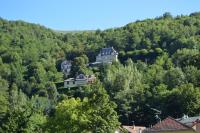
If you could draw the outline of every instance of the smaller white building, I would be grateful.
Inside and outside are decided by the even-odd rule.
[[[91,84],[95,82],[96,78],[94,75],[86,75],[86,76],[82,74],[79,75],[75,78],[70,78],[64,81],[64,88],[70,88],[84,86],[88,84]]]
[[[71,61],[64,60],[61,64],[61,69],[65,76],[68,76],[70,74],[72,63],[71,65]]]
[[[118,52],[113,49],[115,48],[111,47],[108,47],[110,48],[102,48],[100,52],[96,57],[96,62],[103,63],[112,63],[114,61],[118,61]]]

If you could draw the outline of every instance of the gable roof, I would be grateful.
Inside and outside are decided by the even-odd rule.
[[[173,131],[188,130],[193,130],[193,129],[186,125],[176,120],[171,117],[167,117],[167,118],[156,124],[151,128],[147,130],[149,131],[152,132],[169,131]]]
[[[80,75],[76,76],[76,79],[86,79],[86,76],[83,74],[78,74]]]
[[[196,117],[191,117],[181,118],[175,119],[178,121],[189,126],[193,126],[194,123],[200,120],[200,116],[194,116]]]
[[[72,61],[65,60],[61,63],[61,66],[67,65],[71,65],[70,66],[72,65],[71,62]]]
[[[114,49],[113,47],[108,47],[110,48],[102,48],[100,54],[103,55],[111,55],[112,53],[117,54],[118,54]]]

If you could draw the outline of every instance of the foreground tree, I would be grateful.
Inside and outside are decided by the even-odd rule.
[[[101,85],[96,85],[98,86],[92,86],[90,90],[93,90],[88,93],[88,97],[83,98],[83,100],[79,99],[81,98],[74,99],[76,98],[72,98],[64,100],[60,103],[57,105],[55,114],[51,117],[48,119],[47,126],[46,130],[50,132],[103,132],[113,132],[119,125],[117,114],[114,110],[116,106],[114,103],[109,101],[109,98],[104,89]]]

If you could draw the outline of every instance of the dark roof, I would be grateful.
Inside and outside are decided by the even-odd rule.
[[[173,131],[188,130],[194,130],[188,126],[184,124],[179,122],[179,121],[176,120],[171,117],[167,117],[167,118],[156,124],[151,128],[145,131],[153,132],[168,131]]]
[[[71,65],[71,61],[64,60],[61,64],[62,65]]]
[[[113,47],[108,47],[110,48],[102,48],[100,53],[102,54],[100,55],[111,55],[113,53],[118,54],[114,49]]]
[[[178,121],[189,126],[192,126],[195,122],[200,120],[200,116],[197,116],[193,117],[189,117],[183,118],[185,117],[176,119]]]
[[[83,74],[79,74],[76,78],[77,79],[85,79],[87,77]]]

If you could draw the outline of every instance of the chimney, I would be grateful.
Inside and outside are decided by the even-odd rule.
[[[183,115],[182,120],[190,118],[188,117],[190,116],[183,114]]]

